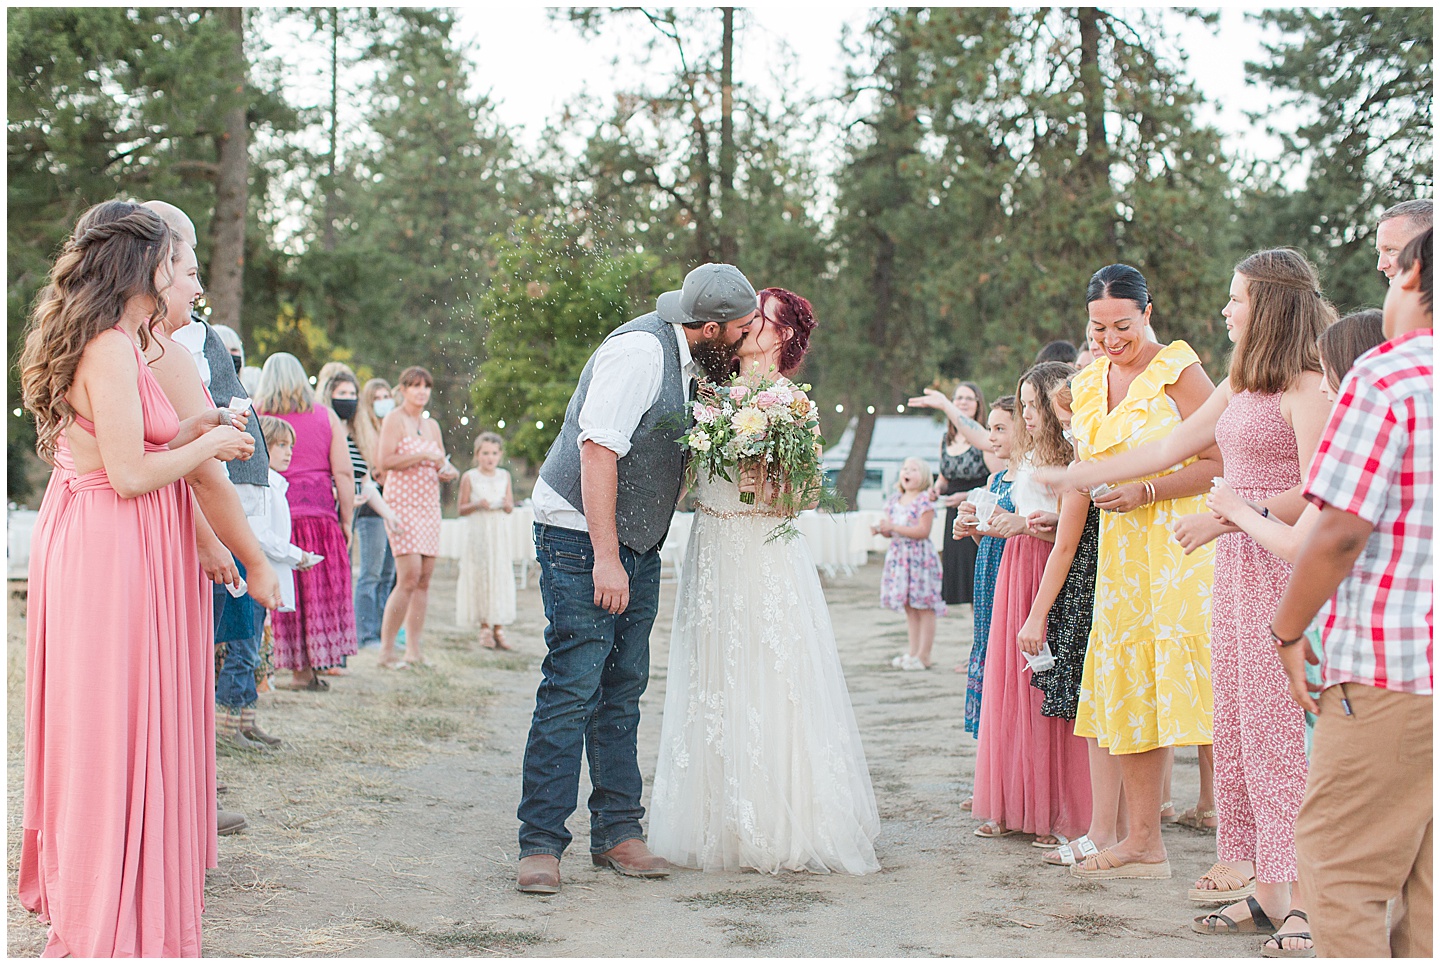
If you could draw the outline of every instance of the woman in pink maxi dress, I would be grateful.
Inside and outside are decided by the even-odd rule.
[[[76,476],[67,446],[57,456],[57,472],[32,538],[27,615],[26,788],[19,894],[24,905],[52,922],[46,956],[198,956],[205,867],[216,866],[212,621],[211,593],[198,561],[191,494],[183,479],[134,499],[123,499],[113,490],[103,469]],[[163,451],[179,427],[174,411],[141,359],[139,369],[147,452]],[[93,434],[93,425],[77,415],[77,425]],[[103,682],[105,686],[75,686],[81,680]]]
[[[233,428],[216,429],[171,450],[181,424],[134,342],[142,316],[165,278],[170,296],[188,308],[190,289],[174,277],[194,268],[193,250],[178,251],[160,219],[131,203],[108,202],[86,212],[57,262],[21,359],[23,394],[57,463],[32,535],[27,618],[24,806],[18,892],[22,904],[50,923],[46,957],[198,957],[205,868],[216,863],[210,594],[198,558],[192,495],[183,477],[213,458],[234,458],[251,447],[247,437]],[[93,424],[76,412],[74,426],[62,431],[61,394],[88,399],[80,408],[107,411],[106,439],[114,470],[137,495],[119,496],[105,467],[78,474],[69,440],[96,434]],[[104,320],[84,316],[84,300],[103,306],[125,301],[119,325],[86,338]],[[135,357],[135,382],[106,380],[106,372],[123,371],[127,352]],[[63,349],[77,337],[86,348],[79,361]],[[96,459],[93,444],[86,442],[87,461]]]

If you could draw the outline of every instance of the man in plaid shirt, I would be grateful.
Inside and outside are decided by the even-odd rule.
[[[1328,957],[1430,957],[1432,946],[1432,764],[1433,588],[1431,554],[1433,487],[1432,229],[1427,229],[1401,250],[1383,309],[1386,342],[1359,358],[1344,383],[1309,471],[1305,496],[1322,508],[1319,521],[1302,550],[1271,627],[1297,703],[1318,715],[1305,800],[1296,823],[1299,878],[1318,953]],[[1305,686],[1303,632],[1331,594],[1333,609],[1325,624],[1322,683],[1318,702]],[[1386,931],[1387,901],[1397,897],[1390,934]]]

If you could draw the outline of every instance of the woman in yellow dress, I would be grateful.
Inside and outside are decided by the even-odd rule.
[[[1093,626],[1083,674],[1075,734],[1093,739],[1092,768],[1112,768],[1117,760],[1128,814],[1128,834],[1071,869],[1073,875],[1092,878],[1170,878],[1170,869],[1160,830],[1162,788],[1173,747],[1211,744],[1213,707],[1210,680],[1209,606],[1213,573],[1213,547],[1207,545],[1187,555],[1169,529],[1182,516],[1205,511],[1204,497],[1214,477],[1224,471],[1214,447],[1170,471],[1094,492],[1094,504],[1102,510]],[[1104,458],[1166,435],[1203,404],[1214,389],[1193,349],[1181,340],[1163,346],[1147,337],[1152,307],[1144,276],[1128,265],[1110,265],[1093,275],[1086,292],[1091,338],[1101,346],[1102,356],[1072,379],[1072,430],[1082,459]],[[1064,473],[1054,473],[1053,481],[1063,485]]]

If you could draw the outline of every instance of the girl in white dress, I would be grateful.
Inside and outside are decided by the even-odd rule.
[[[514,622],[516,610],[516,589],[513,569],[510,513],[515,509],[509,472],[498,467],[503,453],[503,439],[492,431],[477,436],[474,449],[475,466],[462,475],[458,500],[458,514],[468,519],[461,556],[457,592],[457,626],[480,627],[480,645],[490,649],[512,649],[506,642],[503,626]]]
[[[753,504],[742,503],[738,484],[701,476],[693,528],[681,570],[671,641],[659,758],[653,785],[648,843],[652,851],[679,866],[709,870],[805,871],[863,874],[879,871],[873,843],[880,827],[876,803],[827,608],[814,563],[803,538],[771,539],[779,513],[761,497]],[[780,288],[760,292],[761,319],[739,348],[743,371],[791,373],[800,365],[814,320],[808,301]]]

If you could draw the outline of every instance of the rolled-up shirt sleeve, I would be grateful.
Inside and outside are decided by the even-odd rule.
[[[631,438],[645,413],[654,403],[660,392],[664,369],[663,347],[658,339],[646,332],[629,332],[609,339],[596,351],[587,395],[578,417],[579,428],[578,445],[590,440],[616,453],[617,458],[625,457],[631,447]]]

